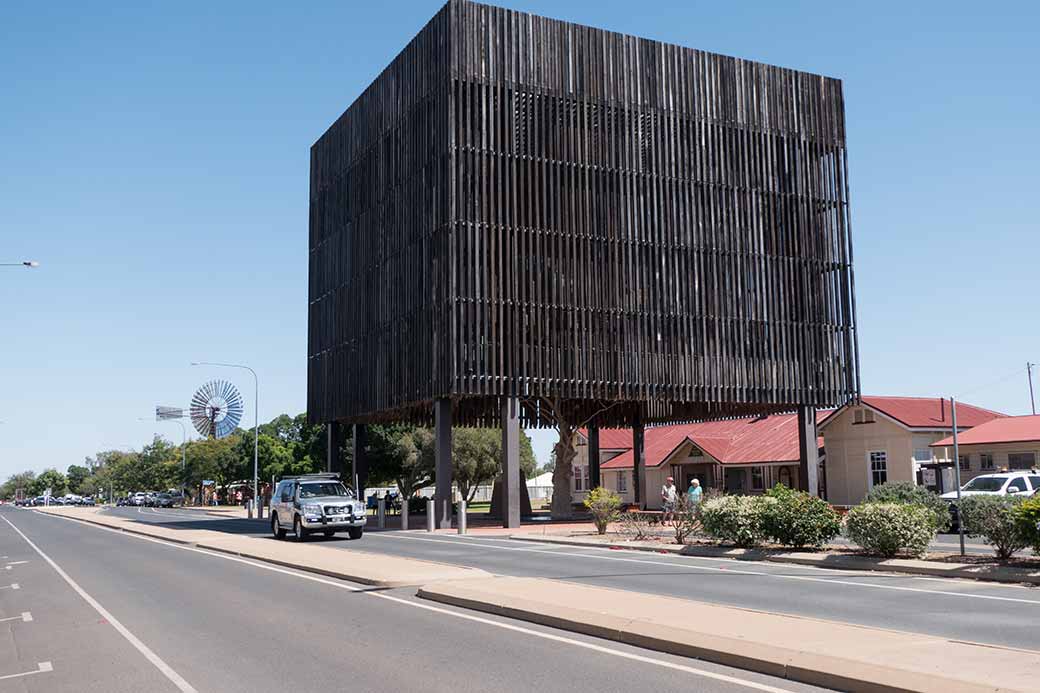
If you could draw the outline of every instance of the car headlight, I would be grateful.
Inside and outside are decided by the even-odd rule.
[[[360,516],[365,514],[366,508],[364,504],[360,503],[355,503],[353,507],[354,514]]]
[[[305,514],[310,515],[314,515],[318,516],[322,515],[321,506],[316,504],[305,504],[302,508]]]

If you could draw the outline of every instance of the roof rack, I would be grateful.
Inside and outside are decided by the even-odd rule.
[[[309,480],[325,480],[332,479],[339,480],[340,476],[339,473],[332,472],[334,473],[316,473],[306,474],[290,475],[282,477],[282,480],[292,479]]]

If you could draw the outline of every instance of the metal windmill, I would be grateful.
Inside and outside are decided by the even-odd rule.
[[[243,400],[237,388],[230,382],[223,380],[212,380],[200,387],[192,397],[189,412],[192,423],[201,436],[212,438],[222,438],[230,434],[236,429],[244,411]]]

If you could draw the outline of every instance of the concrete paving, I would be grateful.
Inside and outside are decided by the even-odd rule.
[[[4,616],[32,609],[33,622],[0,622],[0,643],[4,643],[1,675],[35,669],[39,662],[51,661],[53,671],[0,682],[0,691],[177,691],[177,687],[43,560],[14,529],[20,530],[87,594],[189,686],[186,690],[225,692],[308,690],[410,691],[564,690],[629,691],[635,690],[728,692],[747,691],[810,693],[821,689],[715,664],[664,654],[492,615],[482,615],[416,600],[409,590],[373,588],[109,530],[27,511],[0,507],[0,554],[23,561],[0,581],[20,579],[20,590],[0,589],[0,608]]]
[[[1040,668],[1040,652],[995,647],[933,637],[727,607],[536,578],[491,578],[430,584],[420,588],[419,596],[435,601],[515,617],[668,652],[717,661],[770,674],[844,690],[865,691],[889,690],[928,693],[1011,691],[1030,692],[1036,689],[1035,671]]]
[[[1035,624],[1040,614],[1040,589],[917,576],[837,571],[797,566],[571,547],[530,544],[511,540],[394,531],[367,532],[360,542],[318,539],[321,545],[348,548],[360,544],[368,551],[480,568],[496,575],[541,577],[713,603],[905,631],[1011,647],[1036,648]],[[270,536],[265,522],[211,519],[199,521],[187,511],[156,511],[121,508],[106,512],[185,530],[209,527],[235,533]]]

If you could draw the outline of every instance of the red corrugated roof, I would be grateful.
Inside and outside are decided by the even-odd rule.
[[[863,396],[862,402],[911,428],[952,428],[951,415],[949,401],[941,398],[868,396]],[[968,404],[957,402],[958,427],[974,427],[998,417],[1003,417],[1007,415]]]
[[[797,414],[787,414],[758,418],[747,418],[647,428],[645,432],[645,454],[647,467],[658,467],[681,445],[688,440],[724,464],[747,464],[795,461],[799,459],[798,449]],[[628,437],[628,449],[623,453],[602,464],[601,469],[630,468],[634,466],[634,457],[631,448],[631,432],[626,429],[610,429],[615,432],[624,432]],[[830,411],[819,411],[816,416],[819,423]],[[822,446],[822,437],[817,444]],[[603,433],[601,429],[601,449]]]
[[[1033,442],[1040,442],[1040,414],[1029,416],[998,417],[958,434],[958,443],[962,445]],[[953,440],[952,435],[931,445],[938,447],[952,446]],[[961,405],[958,403],[958,430],[961,425]]]

